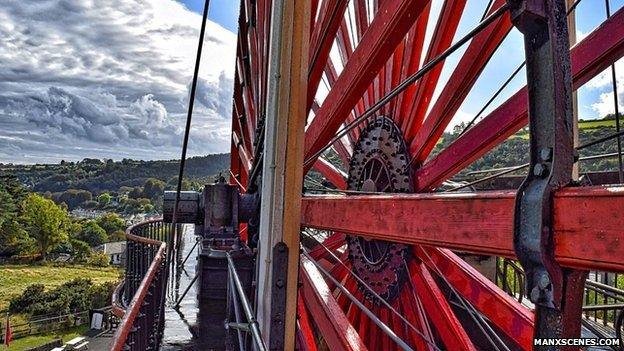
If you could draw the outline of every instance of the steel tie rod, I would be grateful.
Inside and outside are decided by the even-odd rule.
[[[509,9],[509,5],[505,4],[481,22],[472,30],[458,41],[438,56],[427,63],[419,70],[405,80],[353,121],[347,125],[324,147],[320,150],[316,152],[304,162],[304,166],[309,166],[319,156],[334,143],[345,135],[349,131],[358,125],[364,120],[371,116],[382,107],[412,84],[421,78],[438,64],[443,61],[449,56],[479,33],[490,24],[500,17]]]
[[[310,256],[306,249],[302,245],[303,252],[302,254],[316,266],[318,270],[330,279],[353,303],[357,305],[359,309],[363,312],[391,339],[400,347],[404,350],[409,351],[415,351],[400,338],[384,323],[371,311],[367,308],[343,286],[327,271]]]
[[[241,301],[244,312],[248,321],[250,330],[257,348],[260,351],[266,351],[267,348],[263,340],[262,340],[257,320],[256,320],[252,310],[251,305],[246,295],[243,287],[235,267],[235,264],[229,252],[226,252],[226,257],[228,261],[228,269],[233,280],[237,291]]]
[[[395,314],[408,326],[422,338],[426,342],[436,349],[436,350],[440,350],[434,342],[429,339],[419,330],[402,315],[384,299],[378,294],[362,279],[352,270],[338,257],[321,242],[319,240],[318,243],[324,250],[330,254],[332,258],[336,260],[359,282],[363,285],[381,302],[389,309]],[[304,230],[304,232],[308,237],[316,240],[311,234]]]

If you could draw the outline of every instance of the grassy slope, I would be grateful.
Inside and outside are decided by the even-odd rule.
[[[89,278],[95,283],[100,283],[110,281],[118,281],[120,276],[120,270],[116,268],[98,268],[75,265],[76,266],[57,266],[51,264],[47,265],[0,265],[0,311],[7,309],[11,297],[21,294],[28,285],[38,283],[43,284],[48,288],[53,288],[75,278]]]

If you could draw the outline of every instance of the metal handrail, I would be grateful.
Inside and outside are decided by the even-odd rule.
[[[240,301],[247,321],[247,323],[240,323],[240,316],[238,310],[236,312],[237,323],[229,323],[229,327],[239,330],[239,343],[242,339],[240,337],[240,330],[249,329],[252,335],[252,340],[254,341],[255,349],[261,351],[268,350],[262,338],[258,323],[250,303],[247,297],[242,283],[238,275],[235,264],[229,252],[226,252],[226,256],[228,263],[228,273],[229,271],[228,279],[230,280],[229,284],[236,288],[230,290],[233,299],[232,300],[236,308],[237,304],[237,296]]]
[[[136,318],[138,316],[144,300],[158,270],[160,270],[166,247],[166,243],[162,242],[160,245],[155,258],[152,262],[148,270],[130,304],[128,309],[125,314],[115,335],[112,347],[112,351],[119,351],[123,350]]]
[[[166,261],[168,246],[172,227],[159,219],[153,219],[129,226],[125,234],[127,243],[126,250],[126,276],[124,280],[114,291],[112,305],[114,314],[122,319],[112,342],[111,349],[115,351],[128,350],[142,350],[147,347],[158,348],[163,329],[165,292],[168,271],[164,265]]]

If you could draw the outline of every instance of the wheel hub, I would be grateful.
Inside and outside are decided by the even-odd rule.
[[[355,146],[349,167],[348,189],[371,192],[405,193],[412,192],[412,181],[408,165],[409,159],[401,131],[390,118],[381,116],[370,122],[362,132]],[[407,276],[406,261],[410,255],[409,247],[404,244],[353,236],[348,236],[347,240],[349,257],[353,265],[354,271],[369,287],[358,282],[358,287],[369,300],[380,303],[371,290],[387,301],[391,301],[398,296],[399,291]]]

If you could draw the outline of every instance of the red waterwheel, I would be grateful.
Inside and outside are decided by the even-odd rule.
[[[325,344],[329,349],[412,350],[531,349],[533,345],[534,311],[516,301],[461,258],[456,252],[514,257],[513,238],[514,191],[499,191],[440,194],[441,185],[527,124],[527,87],[511,96],[433,157],[431,152],[474,87],[492,57],[513,28],[505,0],[490,1],[478,29],[461,37],[456,33],[466,7],[466,0],[446,0],[434,15],[430,1],[412,0],[312,0],[306,112],[308,117],[305,135],[304,174],[313,169],[347,196],[326,195],[304,197],[302,212],[303,241],[315,237],[322,242],[302,255],[299,300],[299,344],[302,349],[314,349]],[[262,159],[267,93],[267,71],[271,0],[242,1],[234,97],[231,179],[248,191],[254,188]],[[576,269],[624,270],[624,263],[617,253],[624,243],[610,241],[616,247],[584,247],[578,243],[607,234],[621,235],[619,224],[591,219],[581,208],[615,214],[614,201],[620,201],[622,189],[594,187],[560,192],[555,203],[556,229],[565,229],[567,238],[556,243],[555,256],[559,264]],[[570,50],[573,87],[578,88],[616,61],[624,52],[624,11],[620,10]],[[463,44],[464,50],[447,79],[441,80],[445,57]],[[568,211],[556,213],[557,206]]]

